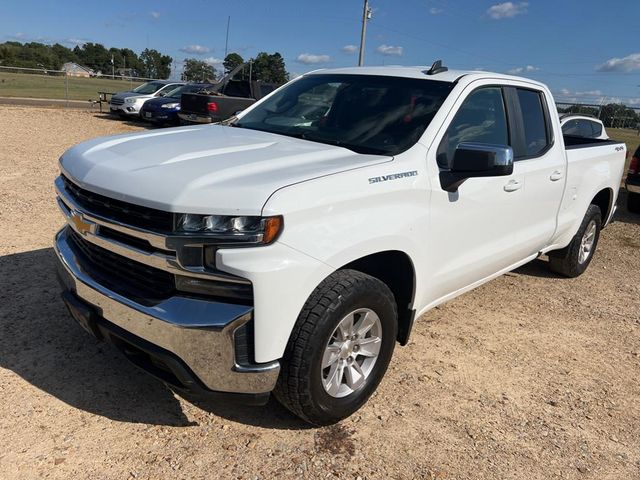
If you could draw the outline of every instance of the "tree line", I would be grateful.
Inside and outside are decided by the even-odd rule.
[[[58,43],[50,45],[37,42],[26,42],[9,41],[0,44],[0,66],[6,66],[41,69],[46,70],[60,70],[65,62],[74,62],[91,69],[97,74],[142,77],[164,79],[170,77],[173,58],[154,49],[147,48],[139,54],[128,48],[106,48],[103,44],[89,42],[70,48]],[[236,67],[246,62],[239,53],[230,53],[225,58],[220,71],[208,62],[194,58],[185,59],[182,79],[186,81],[215,81]],[[285,83],[289,78],[289,74],[286,70],[284,58],[277,52],[270,54],[266,52],[261,52],[251,59],[251,79],[278,84]],[[249,78],[249,67],[238,75],[242,78]]]
[[[261,51],[256,57],[249,59],[251,65],[244,68],[235,78],[249,79],[250,74],[252,80],[259,80],[264,82],[282,84],[289,80],[289,74],[286,70],[284,58],[277,52],[270,54]],[[227,55],[222,64],[223,68],[221,72],[208,62],[194,58],[187,58],[184,62],[184,69],[182,75],[182,79],[186,81],[209,81],[218,79],[225,74],[233,70],[237,67],[247,62],[242,56],[234,52]]]
[[[6,66],[55,70],[60,70],[63,64],[67,62],[74,62],[91,69],[95,72],[110,75],[117,71],[128,76],[135,76],[165,79],[170,77],[173,58],[154,49],[145,48],[139,55],[129,48],[107,48],[101,44],[89,42],[70,48],[58,43],[51,45],[35,42],[22,43],[14,41],[0,43],[0,65]]]

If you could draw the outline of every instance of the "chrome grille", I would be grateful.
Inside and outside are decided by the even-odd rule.
[[[141,206],[109,198],[105,196],[88,191],[79,187],[63,175],[62,176],[64,187],[67,193],[75,202],[89,213],[115,220],[126,224],[145,229],[158,232],[171,232],[173,229],[173,215],[172,213]]]

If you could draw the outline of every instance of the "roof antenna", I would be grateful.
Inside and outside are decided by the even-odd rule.
[[[428,75],[434,75],[440,73],[442,73],[448,71],[448,67],[442,66],[442,60],[436,60],[432,65],[430,69],[424,72]]]

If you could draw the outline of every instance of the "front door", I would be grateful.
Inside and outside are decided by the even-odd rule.
[[[457,145],[463,142],[481,143],[495,145],[511,145],[510,126],[507,115],[504,87],[489,85],[476,88],[469,87],[471,91],[448,118],[444,133],[439,136],[429,150],[428,158],[432,192],[431,196],[430,225],[427,242],[429,263],[426,267],[432,277],[426,304],[452,294],[518,262],[521,258],[514,247],[515,233],[527,222],[522,214],[525,201],[525,177],[523,167],[516,162],[511,176],[475,178],[467,179],[454,194],[444,191],[439,184],[439,170],[448,168]]]

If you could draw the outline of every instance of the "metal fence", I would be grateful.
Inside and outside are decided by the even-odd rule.
[[[114,93],[122,91],[128,91],[143,83],[154,79],[142,77],[135,77],[119,75],[97,75],[79,72],[70,72],[63,70],[55,70],[44,68],[29,68],[5,66],[0,65],[0,97],[10,97],[35,98],[51,100],[68,106],[70,102],[93,102],[99,100],[100,93]]]
[[[626,113],[614,113],[606,112],[605,108],[605,104],[566,102],[561,102],[557,101],[556,106],[559,112],[564,113],[584,114],[596,117],[602,121],[606,127],[617,128],[630,128],[637,129],[640,124],[640,107],[625,106]],[[628,115],[629,111],[633,112],[636,116]]]

